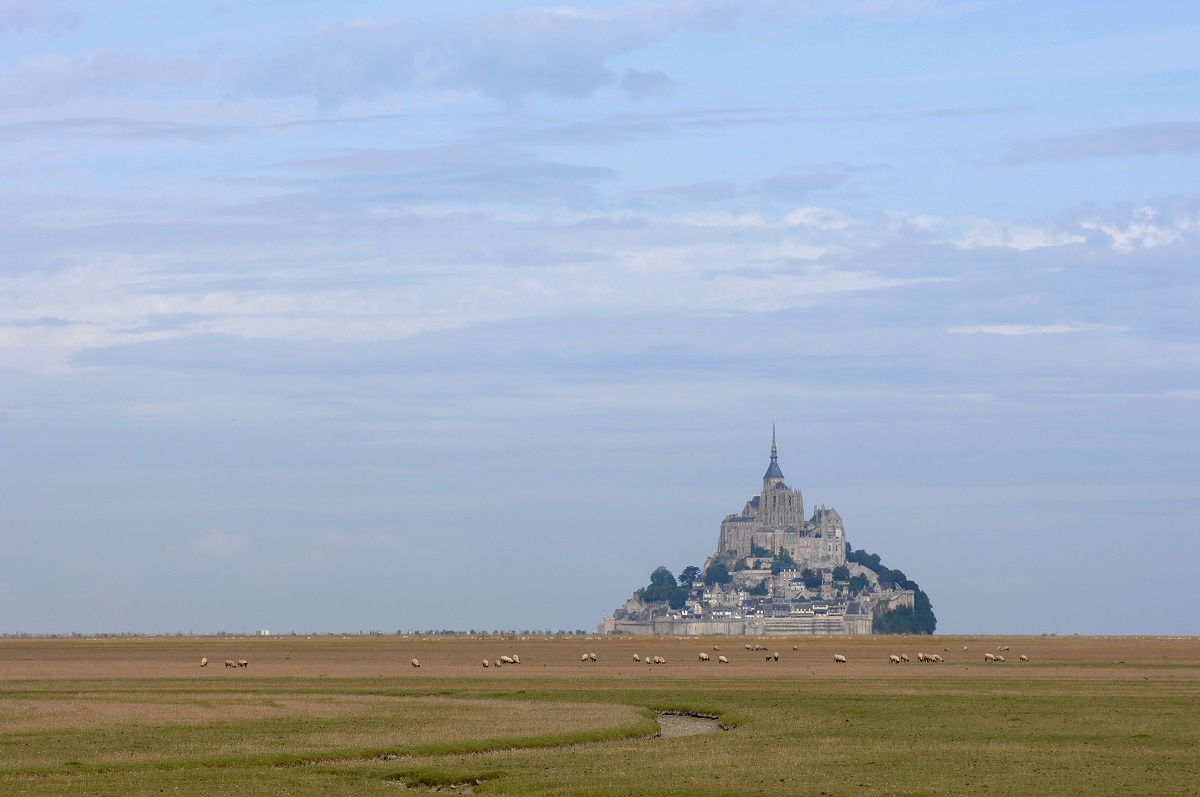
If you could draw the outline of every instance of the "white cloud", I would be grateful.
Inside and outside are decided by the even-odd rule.
[[[1144,206],[1133,211],[1127,219],[1115,220],[1088,219],[1079,223],[1081,227],[1102,232],[1111,239],[1113,249],[1119,252],[1131,252],[1139,248],[1147,249],[1167,245],[1180,240],[1186,235],[1200,232],[1200,214],[1182,212],[1173,214],[1164,220],[1159,210],[1150,206]]]
[[[250,538],[245,535],[228,533],[217,529],[213,529],[191,543],[189,550],[196,554],[226,559],[241,555],[248,551],[250,547]]]
[[[1057,230],[1044,226],[1040,227],[986,219],[971,218],[965,221],[965,229],[953,239],[953,244],[960,249],[971,249],[993,247],[1001,247],[1021,251],[1083,243],[1087,238],[1081,234]]]
[[[851,220],[837,210],[818,207],[801,207],[784,216],[784,224],[791,226],[800,226],[826,230],[841,230],[851,225]]]

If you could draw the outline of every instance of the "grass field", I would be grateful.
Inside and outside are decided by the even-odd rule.
[[[144,794],[369,795],[435,790],[496,794],[958,795],[974,792],[993,794],[1200,795],[1200,638],[922,638],[668,639],[323,637],[0,640],[0,795],[140,795]],[[717,714],[731,731],[675,738],[656,738],[655,709]],[[515,653],[523,664],[483,670],[481,661]],[[781,653],[777,663],[742,647],[748,641]],[[984,664],[983,655],[1011,645],[1004,664]],[[632,654],[666,657],[663,666],[632,662]],[[944,664],[917,664],[917,652],[941,654]],[[225,669],[224,659],[248,659],[248,668]],[[908,653],[912,664],[890,665],[891,654]],[[598,662],[579,662],[590,651]]]

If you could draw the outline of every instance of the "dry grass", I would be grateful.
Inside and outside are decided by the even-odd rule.
[[[428,786],[471,782],[477,793],[610,795],[651,789],[658,794],[958,794],[986,789],[990,794],[1200,794],[1200,639],[1034,637],[826,638],[751,640],[780,653],[780,662],[768,662],[738,639],[446,639],[285,637],[272,639],[0,640],[0,794],[208,794],[229,789],[258,794],[395,793],[397,782]],[[645,708],[715,712],[740,727],[729,733],[650,741],[610,741],[566,748],[562,744],[646,732]],[[250,669],[198,668],[203,657],[250,659]],[[479,661],[516,652],[524,664],[484,670]],[[1005,664],[983,664],[983,654],[1010,645]],[[696,661],[715,644],[732,664]],[[944,664],[917,664],[916,652],[939,653]],[[664,666],[632,662],[634,654],[667,657]],[[908,666],[887,663],[892,652],[915,658]],[[596,652],[598,663],[580,663],[583,652]],[[846,666],[833,663],[834,652],[848,656]]]

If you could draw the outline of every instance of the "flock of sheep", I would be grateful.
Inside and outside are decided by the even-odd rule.
[[[517,654],[501,656],[496,660],[483,659],[482,664],[483,668],[499,668],[506,664],[521,664],[521,659]],[[1010,651],[1010,645],[998,646],[998,654],[984,653],[984,663],[1005,663],[1005,657],[999,653]],[[668,663],[665,657],[658,656],[642,656],[634,652],[632,660],[656,665]],[[923,663],[941,663],[945,661],[941,655],[918,652],[917,661]],[[225,660],[225,668],[246,668],[250,664],[246,659]],[[895,664],[910,663],[908,654],[891,654],[888,663]],[[594,663],[598,661],[596,653],[583,653],[580,660],[583,663]],[[767,647],[757,644],[744,644],[746,651],[766,651]],[[769,662],[778,662],[780,658],[779,651],[766,653],[765,659]],[[840,664],[848,664],[846,655],[834,653],[833,658],[834,662]],[[703,663],[713,661],[707,652],[700,652],[697,659]],[[719,655],[716,660],[720,664],[729,664],[730,660],[724,655]],[[414,668],[421,668],[418,658],[413,658],[410,665]],[[208,657],[203,657],[200,661],[200,667],[208,667]],[[1018,657],[1021,662],[1029,662],[1028,656],[1023,654]],[[719,651],[719,646],[713,646],[713,651]],[[799,650],[798,646],[792,646],[793,651]],[[968,647],[964,646],[962,651],[967,651]],[[945,648],[944,652],[949,652],[949,648]]]
[[[248,667],[249,663],[246,659],[239,659],[237,660],[225,660],[224,664],[226,668],[244,668]],[[200,661],[200,667],[208,667],[208,657],[202,657]]]

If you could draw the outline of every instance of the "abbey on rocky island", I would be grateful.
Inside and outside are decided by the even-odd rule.
[[[699,572],[679,583],[662,569],[671,585],[658,584],[639,591],[610,617],[605,617],[600,629],[601,633],[704,635],[871,634],[874,617],[902,607],[913,608],[915,589],[906,589],[867,566],[847,560],[848,548],[841,516],[833,508],[817,507],[806,521],[802,491],[788,486],[778,462],[777,447],[773,428],[770,463],[763,477],[761,493],[748,500],[740,513],[726,516],[721,525],[717,548]]]

